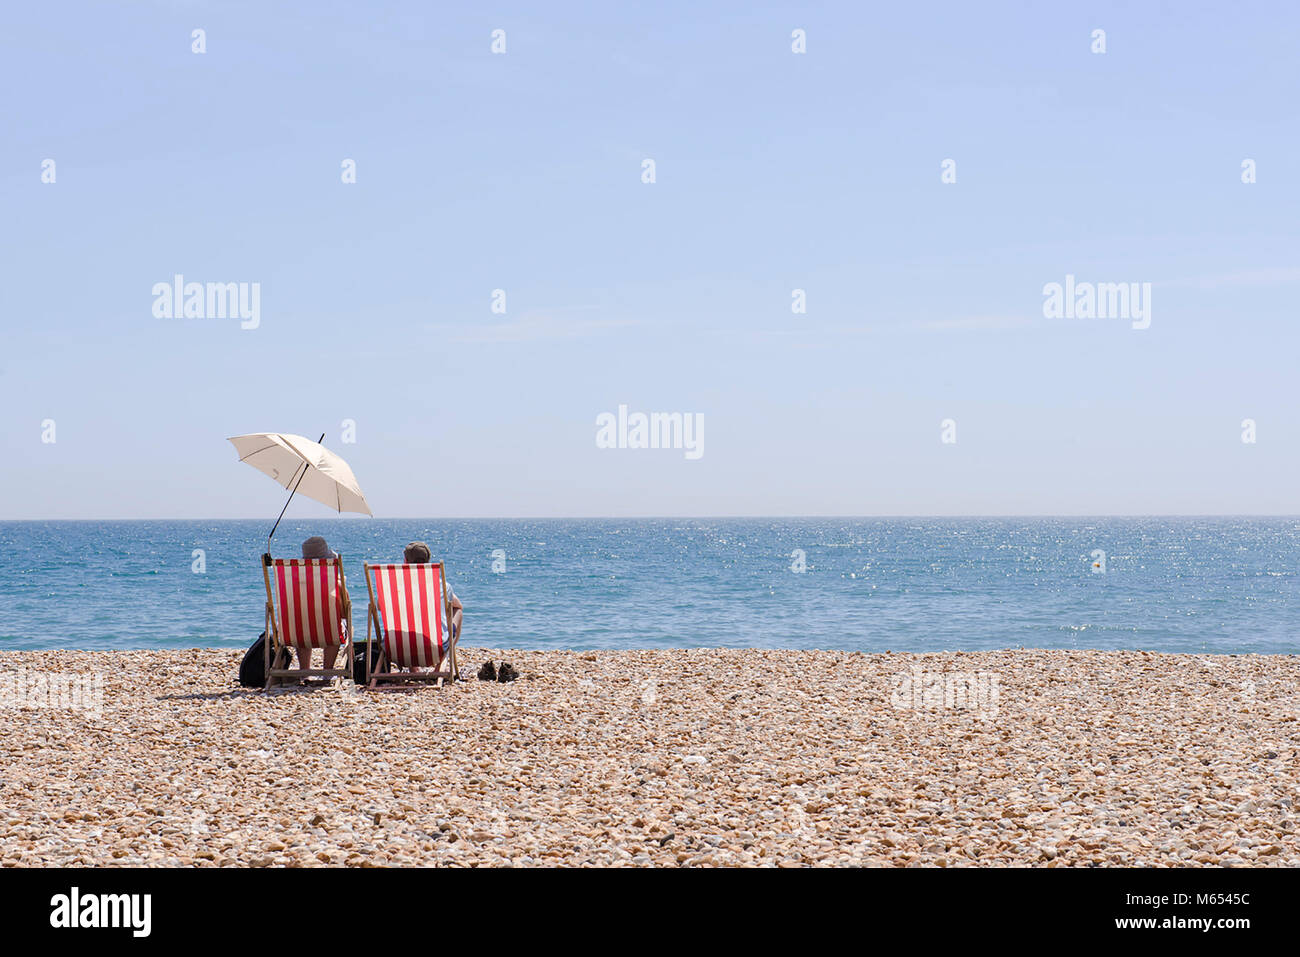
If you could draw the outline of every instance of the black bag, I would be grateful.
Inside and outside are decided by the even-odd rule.
[[[357,644],[358,649],[353,656],[352,673],[354,683],[358,685],[365,685],[367,678],[365,644]],[[381,651],[379,642],[371,642],[370,668],[373,672],[379,663]]]
[[[265,688],[266,682],[265,655],[266,632],[264,631],[246,652],[241,662],[239,670],[239,685],[246,687]],[[287,668],[292,659],[290,650],[282,647],[274,665],[279,668]]]

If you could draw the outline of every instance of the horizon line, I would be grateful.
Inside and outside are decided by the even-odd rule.
[[[1300,519],[1300,513],[1205,512],[1137,513],[955,513],[841,514],[803,514],[669,515],[531,516],[408,516],[376,517],[335,515],[301,521],[411,521],[678,521],[833,519],[848,520],[912,519],[1066,519],[1169,518],[1255,518]],[[0,518],[0,523],[43,522],[264,522],[268,520],[264,515],[238,517],[53,518]]]

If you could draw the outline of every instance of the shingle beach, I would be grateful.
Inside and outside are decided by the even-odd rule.
[[[238,651],[12,652],[0,654],[0,675],[24,675],[0,711],[0,862],[4,865],[355,866],[656,865],[656,866],[1300,865],[1300,658],[1063,651],[906,655],[756,650],[460,651],[464,681],[443,688],[368,694],[350,684],[267,693],[237,687]],[[102,707],[31,707],[31,675],[102,674]],[[479,664],[506,659],[521,672],[512,683],[475,679]]]

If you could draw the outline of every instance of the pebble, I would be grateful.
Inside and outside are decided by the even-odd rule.
[[[3,652],[0,668],[99,673],[105,682],[101,715],[56,709],[4,722],[0,742],[4,789],[0,810],[0,859],[6,865],[238,866],[533,865],[730,866],[1300,866],[1300,826],[1293,799],[1300,782],[1300,672],[1292,656],[1201,657],[1123,652],[1025,650],[917,655],[739,649],[639,650],[586,652],[462,649],[465,660],[509,659],[527,680],[508,683],[470,681],[403,694],[288,688],[270,695],[236,686],[239,651]],[[982,711],[898,699],[899,680],[914,671],[997,677],[996,706]],[[1239,689],[1254,688],[1248,711]]]

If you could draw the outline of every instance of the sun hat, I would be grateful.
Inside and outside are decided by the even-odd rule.
[[[404,561],[408,564],[425,564],[431,562],[431,552],[427,544],[421,541],[415,541],[408,544],[404,550]]]
[[[329,547],[325,539],[320,536],[312,536],[303,542],[301,548],[303,559],[332,559],[338,556]]]

